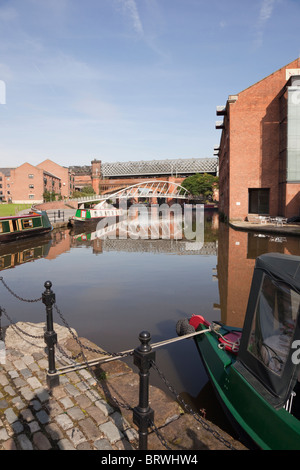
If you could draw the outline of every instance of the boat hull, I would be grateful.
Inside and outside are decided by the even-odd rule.
[[[0,218],[0,243],[7,243],[13,241],[22,240],[28,238],[46,234],[53,230],[53,228],[47,216],[46,212],[42,211],[43,212],[37,213],[27,214],[23,216],[19,216],[4,218]]]
[[[218,339],[210,333],[196,337],[195,341],[206,370],[218,398],[225,412],[238,434],[241,441],[250,448],[258,448],[266,450],[300,450],[300,422],[283,408],[275,409],[251,384],[247,377],[247,371],[243,371],[240,364],[233,355],[219,348]],[[199,326],[198,329],[204,329],[204,326]]]
[[[118,217],[124,215],[124,211],[120,209],[78,209],[75,214],[70,221],[72,225],[81,225],[85,223],[96,223],[104,219],[110,219]]]
[[[26,232],[8,234],[3,235],[0,239],[0,243],[3,242],[7,242],[25,239],[31,237],[42,235],[49,233],[52,229],[53,228],[42,228],[44,229],[36,230],[31,230]]]

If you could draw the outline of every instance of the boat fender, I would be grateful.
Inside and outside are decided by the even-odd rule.
[[[195,328],[191,325],[190,324],[188,319],[187,318],[178,320],[176,326],[176,331],[178,336],[183,336],[187,334],[193,333],[195,332]]]
[[[199,315],[194,315],[190,318],[189,322],[191,326],[192,325],[193,326],[196,331],[201,323],[202,324],[209,328],[210,324],[203,316]]]

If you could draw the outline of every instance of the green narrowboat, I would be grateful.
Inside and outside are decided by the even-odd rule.
[[[208,375],[219,399],[226,413],[235,427],[241,440],[249,448],[269,450],[300,450],[300,275],[300,257],[273,253],[260,256],[256,261],[244,324],[242,329],[227,326],[219,322],[209,322],[199,315],[193,315],[186,326],[193,329],[200,332],[194,338]]]
[[[53,228],[51,224],[47,215],[46,211],[36,211],[31,213],[24,215],[5,217],[0,217],[0,243],[4,243],[38,235],[44,234],[50,232]]]
[[[83,208],[77,209],[75,215],[72,217],[71,222],[73,224],[91,222],[96,222],[100,220],[105,218],[116,217],[123,215],[123,210],[117,209],[113,206],[107,207],[102,206],[102,207],[91,209]]]

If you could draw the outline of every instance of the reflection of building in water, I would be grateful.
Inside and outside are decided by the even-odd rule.
[[[182,209],[174,212],[168,213],[166,217],[160,215],[159,210],[151,209],[151,214],[144,205],[144,210],[138,209],[135,211],[131,211],[130,217],[109,225],[105,220],[101,221],[97,226],[97,230],[91,233],[83,233],[73,236],[73,243],[80,244],[86,244],[91,243],[96,254],[105,251],[146,252],[181,254],[192,254],[213,255],[217,255],[217,236],[210,237],[210,241],[204,242],[204,229],[203,211],[199,218],[201,224],[200,229],[194,228],[190,222],[190,232],[191,238],[185,236],[187,232],[183,230],[183,221],[188,221],[188,216],[185,220],[182,215]]]
[[[221,320],[226,324],[242,327],[246,310],[250,288],[254,265],[254,259],[247,259],[248,237],[247,232],[238,232],[221,223],[219,229],[218,262],[217,269],[219,285],[219,291],[221,311]]]
[[[46,257],[49,253],[51,245],[51,240],[50,235],[41,237],[29,239],[25,241],[19,241],[6,244],[0,247],[0,270],[11,268],[40,258]]]
[[[56,258],[63,253],[70,250],[71,240],[69,229],[64,229],[66,230],[61,230],[54,232],[52,232],[52,244],[49,253],[46,257],[46,259],[51,260],[55,259]]]
[[[226,225],[221,223],[219,230],[218,263],[217,269],[219,285],[219,290],[221,313],[221,319],[226,324],[242,327],[246,311],[254,267],[256,258],[263,253],[274,252],[299,255],[300,251],[300,239],[297,237],[291,237],[283,238],[272,235],[260,234],[252,232],[237,231],[232,229]]]

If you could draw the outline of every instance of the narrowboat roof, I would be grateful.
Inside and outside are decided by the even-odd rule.
[[[15,219],[25,218],[30,217],[30,218],[35,217],[41,216],[42,214],[35,212],[31,213],[22,215],[8,216],[4,217],[0,217],[0,221]]]
[[[257,258],[256,262],[255,269],[260,269],[271,276],[275,278],[279,281],[286,283],[296,291],[300,294],[300,257],[298,256],[279,254],[281,253],[267,253],[269,254],[264,254]]]

